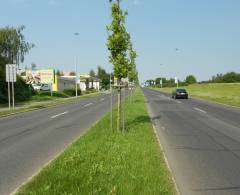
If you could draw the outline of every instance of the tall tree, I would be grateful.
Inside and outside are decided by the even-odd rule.
[[[5,80],[5,64],[10,63],[14,63],[19,65],[19,63],[24,61],[24,58],[27,53],[34,47],[34,44],[30,43],[27,42],[23,34],[24,26],[21,26],[17,28],[11,27],[0,28],[0,102],[5,102],[6,100],[7,92],[7,88]],[[30,97],[29,88],[20,77],[17,77],[16,89],[15,93],[16,97],[16,100],[22,100],[27,99]]]
[[[193,75],[188,75],[185,80],[186,83],[188,84],[192,84],[197,83],[197,80],[195,76]]]
[[[71,76],[76,76],[76,72],[72,71],[68,74]]]
[[[102,82],[102,86],[104,89],[108,89],[110,84],[110,74],[107,73],[105,69],[100,66],[98,66],[97,75],[97,76]]]
[[[90,70],[89,75],[92,77],[96,77],[96,74],[94,70]]]
[[[34,44],[26,42],[25,39],[25,38],[22,32],[25,28],[25,26],[21,26],[17,28],[12,27],[0,28],[0,55],[8,60],[9,63],[14,63],[19,65],[19,63],[24,61],[24,58],[26,54],[30,51],[30,49],[34,47]]]

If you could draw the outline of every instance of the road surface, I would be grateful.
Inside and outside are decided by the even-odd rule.
[[[185,195],[240,195],[240,109],[194,99],[182,100],[184,99],[172,100],[169,95],[156,91],[144,88],[143,90],[148,104],[152,120],[155,126],[162,145],[177,184],[180,194]]]
[[[53,157],[59,153],[69,144],[81,135],[83,131],[90,127],[93,123],[103,116],[104,113],[110,109],[110,94],[105,94],[103,95],[81,100],[76,103],[70,103],[51,108],[42,109],[6,117],[0,117],[0,194],[3,195],[11,193],[20,185],[35,173],[46,163],[50,161]]]

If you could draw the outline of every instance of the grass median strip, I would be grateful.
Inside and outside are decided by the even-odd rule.
[[[148,115],[142,92],[138,89],[134,95],[132,104],[128,99],[125,104],[126,114],[126,121],[127,131],[123,133],[119,132],[113,132],[109,130],[109,113],[91,128],[78,140],[69,147],[61,155],[45,168],[27,184],[20,189],[16,194],[138,194],[175,194],[174,185],[155,136],[150,119]]]

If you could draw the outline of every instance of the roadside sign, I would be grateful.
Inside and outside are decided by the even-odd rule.
[[[163,86],[163,80],[161,78],[160,83],[162,89]]]
[[[179,83],[178,78],[176,76],[175,78],[175,84],[177,84],[177,89],[179,85]]]
[[[175,83],[178,84],[178,79],[179,78],[175,77]]]
[[[16,82],[17,79],[16,78],[17,73],[16,66],[15,64],[7,64],[6,67],[6,82]]]
[[[12,83],[12,106],[14,110],[15,105],[14,90],[14,83],[16,82],[17,78],[17,71],[16,64],[7,64],[6,67],[6,81],[8,84],[8,95],[9,109],[11,109],[11,99],[10,94],[11,96],[10,87],[10,83]]]

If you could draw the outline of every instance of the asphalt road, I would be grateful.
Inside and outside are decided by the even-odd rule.
[[[66,104],[51,108],[42,109],[6,117],[0,117],[0,194],[3,195],[11,193],[20,185],[39,170],[44,164],[48,162],[59,153],[68,145],[81,135],[83,131],[90,127],[93,123],[103,116],[104,113],[110,109],[110,95],[106,94],[100,96],[79,100],[79,102]]]
[[[170,98],[170,95],[144,88],[143,90],[150,110],[152,120],[155,125],[162,145],[172,171],[179,190],[181,195],[240,195],[240,109],[193,99],[184,100],[182,99],[174,100]]]

